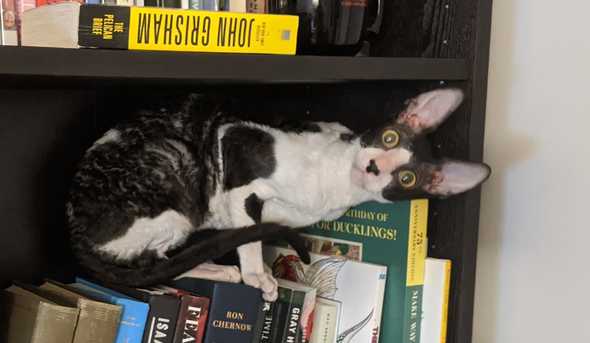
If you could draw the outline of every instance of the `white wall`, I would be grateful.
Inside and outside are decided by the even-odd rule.
[[[493,166],[493,176],[483,188],[477,273],[476,304],[473,343],[590,343],[590,62],[590,0],[494,0],[494,6],[484,160]]]

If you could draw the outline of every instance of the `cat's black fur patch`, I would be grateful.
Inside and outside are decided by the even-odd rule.
[[[343,133],[341,134],[340,135],[340,140],[344,141],[345,142],[351,142],[356,136],[356,134],[352,133]]]
[[[245,203],[246,213],[253,219],[255,223],[260,223],[262,214],[263,202],[255,193],[252,193],[245,201]]]
[[[298,133],[298,134],[306,132],[313,132],[317,133],[322,131],[319,125],[313,122],[303,121],[282,121],[277,127],[282,131],[287,132]]]
[[[272,175],[276,166],[276,161],[274,155],[274,138],[268,133],[252,127],[244,126],[235,126],[228,129],[222,139],[222,146],[224,165],[224,178],[223,183],[226,190],[236,188],[245,185],[258,178],[266,178]]]

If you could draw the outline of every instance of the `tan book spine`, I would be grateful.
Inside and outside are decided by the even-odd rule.
[[[74,338],[72,343],[110,343],[114,342],[120,322],[121,312],[121,306],[102,302],[89,299],[82,295],[77,293],[66,285],[51,280],[47,280],[40,288],[55,295],[65,299],[77,306],[80,312]]]
[[[120,306],[98,302],[86,299],[79,299],[78,306],[80,310],[80,314],[76,331],[73,342],[76,343],[111,343],[115,341],[117,330],[120,322],[121,312]]]
[[[36,323],[32,338],[30,343],[71,343],[73,339],[79,312],[78,308],[73,308],[56,305],[45,302],[41,302],[37,314]]]

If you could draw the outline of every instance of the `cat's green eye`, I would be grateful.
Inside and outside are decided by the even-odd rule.
[[[405,170],[401,171],[398,175],[398,180],[400,185],[405,188],[411,188],[415,186],[417,181],[417,177],[415,173],[413,171]]]
[[[386,148],[390,149],[395,147],[399,144],[400,138],[398,132],[394,130],[389,129],[384,132],[382,136],[382,143]]]

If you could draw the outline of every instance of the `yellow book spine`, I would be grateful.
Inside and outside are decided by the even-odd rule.
[[[244,53],[285,54],[292,55],[296,53],[296,40],[298,24],[298,17],[294,16],[250,14],[167,9],[144,7],[132,7],[130,12],[129,31],[129,49],[140,50],[184,51],[201,52]]]
[[[451,261],[446,261],[445,266],[445,281],[443,293],[443,300],[442,309],[441,324],[440,343],[446,343],[447,332],[448,320],[448,308],[450,296],[450,290],[451,268]]]
[[[228,53],[274,54],[295,55],[297,44],[298,16],[282,15],[186,10],[165,8],[81,5],[78,38],[80,46],[91,47],[138,50]]]
[[[429,200],[424,199],[417,200],[412,200],[410,206],[410,217],[407,262],[407,287],[424,285],[424,270],[427,248],[426,244],[427,240],[428,201]]]

